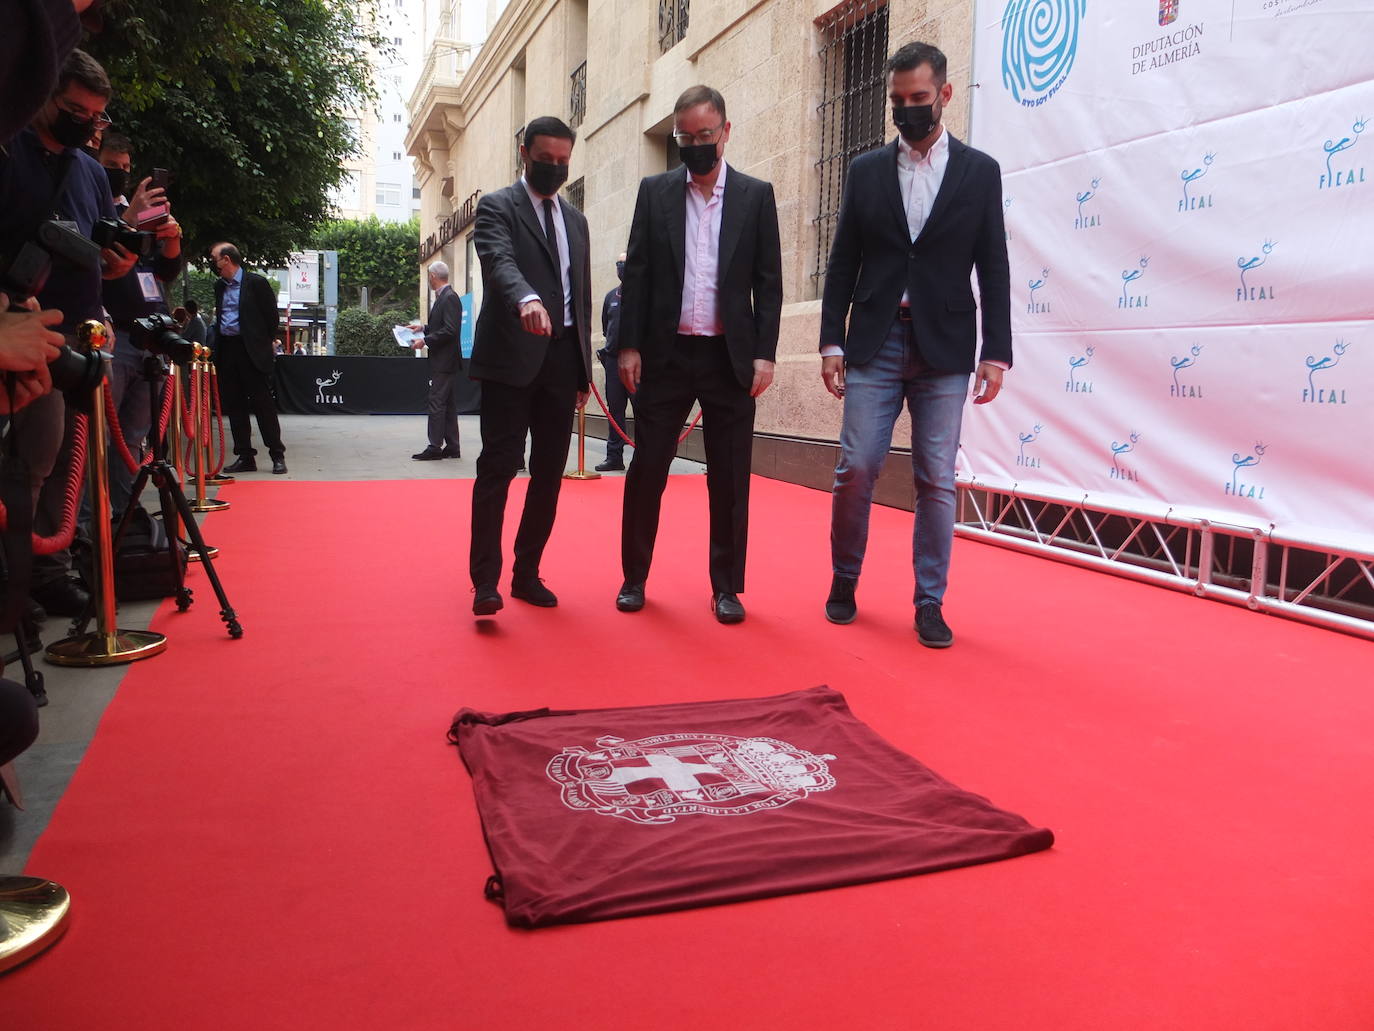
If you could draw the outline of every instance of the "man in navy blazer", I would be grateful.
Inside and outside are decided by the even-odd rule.
[[[826,275],[820,333],[823,380],[828,390],[845,404],[833,492],[831,541],[833,578],[825,609],[829,621],[844,624],[856,618],[855,592],[866,549],[869,515],[875,481],[890,448],[893,426],[905,403],[911,414],[913,475],[916,494],[913,556],[917,634],[925,647],[948,648],[954,638],[942,614],[952,544],[956,497],[955,466],[963,408],[973,372],[975,405],[994,400],[1012,361],[1009,272],[1004,229],[1000,171],[997,161],[954,138],[940,123],[952,93],[942,52],[916,41],[900,48],[887,63],[889,95],[900,139],[855,159],[849,168]],[[976,303],[970,280],[977,273],[982,311],[982,354],[978,354]]]
[[[526,171],[515,184],[483,196],[477,206],[473,237],[482,272],[485,296],[476,321],[469,376],[482,383],[480,426],[482,445],[473,486],[470,557],[474,615],[491,616],[505,604],[497,587],[502,565],[502,526],[509,485],[522,464],[527,433],[530,439],[529,482],[514,546],[511,596],[540,607],[556,607],[558,599],[539,577],[541,558],[553,527],[575,409],[586,403],[591,380],[589,235],[586,217],[558,194],[567,177],[576,133],[558,118],[542,116],[528,123],[520,150]]]
[[[685,167],[642,179],[628,243],[617,346],[620,378],[634,398],[636,450],[626,478],[622,522],[623,584],[615,603],[622,612],[641,610],[658,527],[661,500],[682,427],[695,399],[701,402],[709,504],[709,566],[713,612],[720,623],[740,623],[746,616],[737,594],[743,590],[755,400],[772,382],[782,305],[780,241],[773,186],[725,164],[722,156],[731,131],[721,94],[708,86],[694,86],[681,94],[674,108],[675,135]]]
[[[451,285],[448,265],[441,260],[430,263],[427,270],[428,285],[435,295],[428,324],[411,323],[411,329],[422,329],[423,335],[411,345],[418,350],[421,346],[428,349],[430,384],[427,402],[427,447],[411,457],[418,462],[461,457],[458,422],[457,379],[462,370],[461,342],[462,302]]]

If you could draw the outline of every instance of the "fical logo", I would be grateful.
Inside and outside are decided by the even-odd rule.
[[[1037,440],[1043,428],[1041,424],[1035,424],[1030,433],[1018,433],[1020,448],[1016,462],[1016,466],[1031,468],[1039,468],[1041,464],[1040,458],[1026,455],[1026,447]]]
[[[1077,193],[1076,198],[1078,209],[1078,214],[1074,224],[1078,230],[1100,227],[1101,223],[1100,214],[1086,212],[1084,205],[1095,197],[1101,182],[1101,178],[1095,178],[1091,181],[1089,189]]]
[[[1182,370],[1193,367],[1197,362],[1202,350],[1202,345],[1196,343],[1191,346],[1189,353],[1183,356],[1174,356],[1170,359],[1173,372],[1173,381],[1170,391],[1170,396],[1177,398],[1202,399],[1202,387],[1180,382],[1179,374]]]
[[[1179,7],[1179,0],[1159,0],[1158,13],[1158,24],[1162,27],[1168,26],[1178,19]]]
[[[1142,256],[1135,268],[1126,269],[1121,272],[1121,277],[1123,284],[1122,292],[1118,302],[1118,308],[1138,308],[1149,307],[1149,295],[1144,293],[1131,294],[1130,290],[1131,284],[1140,279],[1148,268],[1149,260],[1148,256]]]
[[[1259,464],[1268,447],[1261,443],[1256,443],[1250,454],[1233,453],[1231,460],[1233,465],[1233,479],[1225,485],[1225,494],[1231,496],[1258,499],[1264,499],[1264,487],[1239,481],[1239,476],[1241,469],[1254,467]]]
[[[1201,165],[1191,170],[1185,169],[1180,174],[1183,185],[1183,195],[1178,207],[1179,213],[1210,208],[1214,205],[1211,193],[1200,194],[1191,194],[1190,187],[1209,172],[1215,158],[1214,153],[1208,152],[1204,157]]]
[[[1062,86],[1073,67],[1088,0],[1009,0],[1003,16],[1002,81],[1014,100],[1026,107],[1036,107],[1050,100]]]
[[[1356,145],[1367,124],[1365,119],[1357,118],[1352,124],[1350,133],[1337,140],[1327,139],[1323,145],[1326,156],[1326,171],[1319,181],[1319,189],[1324,189],[1365,183],[1366,179],[1366,169],[1362,166],[1347,165],[1343,167],[1333,167],[1333,157],[1350,150]]]
[[[1049,277],[1050,270],[1042,267],[1040,278],[1028,280],[1029,298],[1026,309],[1028,315],[1049,314],[1051,310],[1049,303],[1036,300],[1036,292],[1042,288]]]
[[[1075,393],[1093,393],[1093,383],[1089,380],[1077,380],[1078,371],[1089,364],[1094,354],[1094,347],[1088,346],[1082,356],[1070,356],[1068,361],[1069,369],[1069,377],[1066,383],[1066,392]]]
[[[1261,254],[1247,258],[1242,256],[1237,259],[1241,286],[1236,291],[1236,302],[1263,301],[1275,299],[1275,288],[1271,285],[1255,285],[1247,281],[1247,274],[1265,265],[1268,257],[1276,246],[1275,242],[1266,239],[1261,248]]]
[[[341,394],[327,393],[326,389],[336,385],[341,378],[341,372],[334,369],[330,378],[316,378],[317,390],[316,404],[341,404],[343,399]]]
[[[1346,404],[1346,391],[1342,388],[1330,388],[1318,387],[1314,381],[1315,373],[1336,367],[1350,346],[1345,340],[1338,340],[1334,346],[1331,354],[1320,358],[1310,355],[1306,357],[1307,379],[1308,387],[1302,391],[1302,403],[1329,404]]]
[[[1120,442],[1113,440],[1110,447],[1113,458],[1113,464],[1109,474],[1110,479],[1132,482],[1138,482],[1140,475],[1132,468],[1121,464],[1121,456],[1133,452],[1142,435],[1133,431],[1125,442]]]

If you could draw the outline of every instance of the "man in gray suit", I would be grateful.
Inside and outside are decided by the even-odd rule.
[[[522,463],[526,434],[530,436],[529,483],[516,539],[510,594],[539,607],[554,607],[558,600],[539,577],[541,559],[553,525],[569,445],[573,412],[587,401],[591,376],[589,239],[586,218],[557,194],[566,177],[576,134],[558,118],[540,116],[528,124],[520,150],[526,173],[513,185],[483,196],[477,206],[473,238],[482,269],[484,300],[476,322],[469,376],[483,384],[480,423],[482,442],[472,500],[470,573],[474,589],[474,615],[492,615],[504,606],[497,587],[502,565],[501,541],[508,486]]]
[[[457,413],[456,382],[461,369],[460,331],[462,316],[462,303],[450,285],[450,271],[445,261],[434,261],[427,269],[430,289],[437,294],[431,309],[428,325],[412,324],[412,328],[423,329],[423,337],[413,343],[414,348],[427,347],[430,377],[427,411],[428,415],[428,446],[411,457],[418,462],[461,457]]]

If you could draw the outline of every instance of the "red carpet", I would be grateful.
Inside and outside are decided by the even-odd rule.
[[[72,929],[51,951],[0,979],[2,1026],[17,1029],[519,1028],[1346,1029],[1374,1026],[1374,704],[1369,643],[984,546],[958,542],[947,614],[959,641],[943,654],[918,647],[910,625],[909,514],[877,510],[857,624],[831,627],[819,612],[828,582],[828,495],[756,480],[747,624],[721,628],[707,609],[703,478],[673,480],[645,612],[616,613],[619,482],[569,483],[543,574],[564,603],[550,612],[511,602],[496,619],[474,624],[465,573],[468,482],[238,484],[225,491],[235,507],[204,524],[247,636],[229,641],[200,572],[195,607],[158,616],[169,651],[132,668],[27,871],[60,880],[73,894]],[[823,683],[844,692],[859,719],[951,780],[1056,831],[1055,849],[1003,863],[827,892],[531,933],[509,930],[481,890],[489,869],[466,773],[444,735],[455,710],[611,706],[763,695]]]

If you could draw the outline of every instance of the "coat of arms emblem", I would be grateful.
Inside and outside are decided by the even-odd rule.
[[[1158,13],[1158,24],[1162,27],[1170,25],[1177,19],[1180,0],[1159,0]]]
[[[622,818],[638,824],[667,824],[686,814],[737,815],[784,806],[836,786],[826,763],[835,755],[818,755],[776,739],[700,733],[676,733],[629,741],[609,735],[598,738],[593,749],[569,746],[549,761],[545,773],[561,787],[562,800],[568,808]]]

